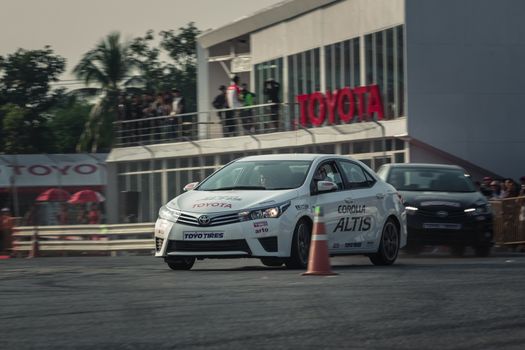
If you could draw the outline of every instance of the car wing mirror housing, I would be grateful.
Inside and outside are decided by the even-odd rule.
[[[331,181],[318,181],[317,184],[317,189],[318,193],[322,193],[326,192],[337,191],[338,187],[337,184]]]
[[[199,183],[200,182],[194,182],[190,183],[185,186],[184,186],[183,190],[185,191],[189,191],[194,189]]]

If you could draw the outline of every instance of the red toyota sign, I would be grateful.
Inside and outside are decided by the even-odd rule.
[[[328,124],[336,124],[336,109],[341,123],[348,123],[352,122],[356,114],[361,122],[367,117],[373,117],[375,112],[378,121],[384,119],[384,110],[380,92],[379,85],[373,85],[363,86],[352,88],[346,87],[333,92],[327,91],[326,94],[319,92],[309,94],[297,95],[296,97],[300,107],[300,122],[302,126],[306,126],[310,123],[314,126],[322,126],[328,117]]]

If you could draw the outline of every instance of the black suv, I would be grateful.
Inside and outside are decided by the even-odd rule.
[[[435,164],[410,164],[385,164],[377,172],[382,179],[395,187],[403,198],[407,216],[408,242],[406,248],[410,253],[419,253],[425,245],[450,245],[452,255],[463,256],[466,246],[472,246],[477,256],[489,256],[493,242],[493,232],[492,213],[490,205],[486,198],[479,192],[469,176],[464,169],[458,166]]]

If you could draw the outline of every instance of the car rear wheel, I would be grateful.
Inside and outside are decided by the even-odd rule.
[[[178,257],[176,258],[166,258],[165,261],[169,267],[173,270],[190,270],[193,266],[195,262],[195,257]]]
[[[393,220],[389,219],[385,224],[382,232],[381,241],[379,247],[378,252],[369,256],[371,262],[375,265],[390,265],[394,263],[397,258],[399,252],[400,238],[399,230],[397,226]]]
[[[311,240],[312,228],[309,222],[305,220],[300,220],[296,226],[294,230],[293,241],[292,239],[291,257],[287,259],[285,263],[288,268],[297,269],[303,269],[307,267]]]
[[[273,267],[279,267],[283,265],[284,261],[283,259],[277,258],[260,258],[261,262],[266,266]]]

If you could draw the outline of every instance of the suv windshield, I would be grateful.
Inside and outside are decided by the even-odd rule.
[[[210,191],[239,189],[244,190],[266,190],[289,189],[300,187],[304,182],[312,161],[291,161],[287,160],[279,161],[244,161],[240,160],[229,164],[224,167],[200,184],[197,190]]]
[[[392,168],[387,180],[387,182],[393,185],[397,190],[404,191],[428,191],[451,192],[475,192],[476,188],[469,176],[460,170],[456,169],[424,168],[415,168],[402,167],[398,168]]]

